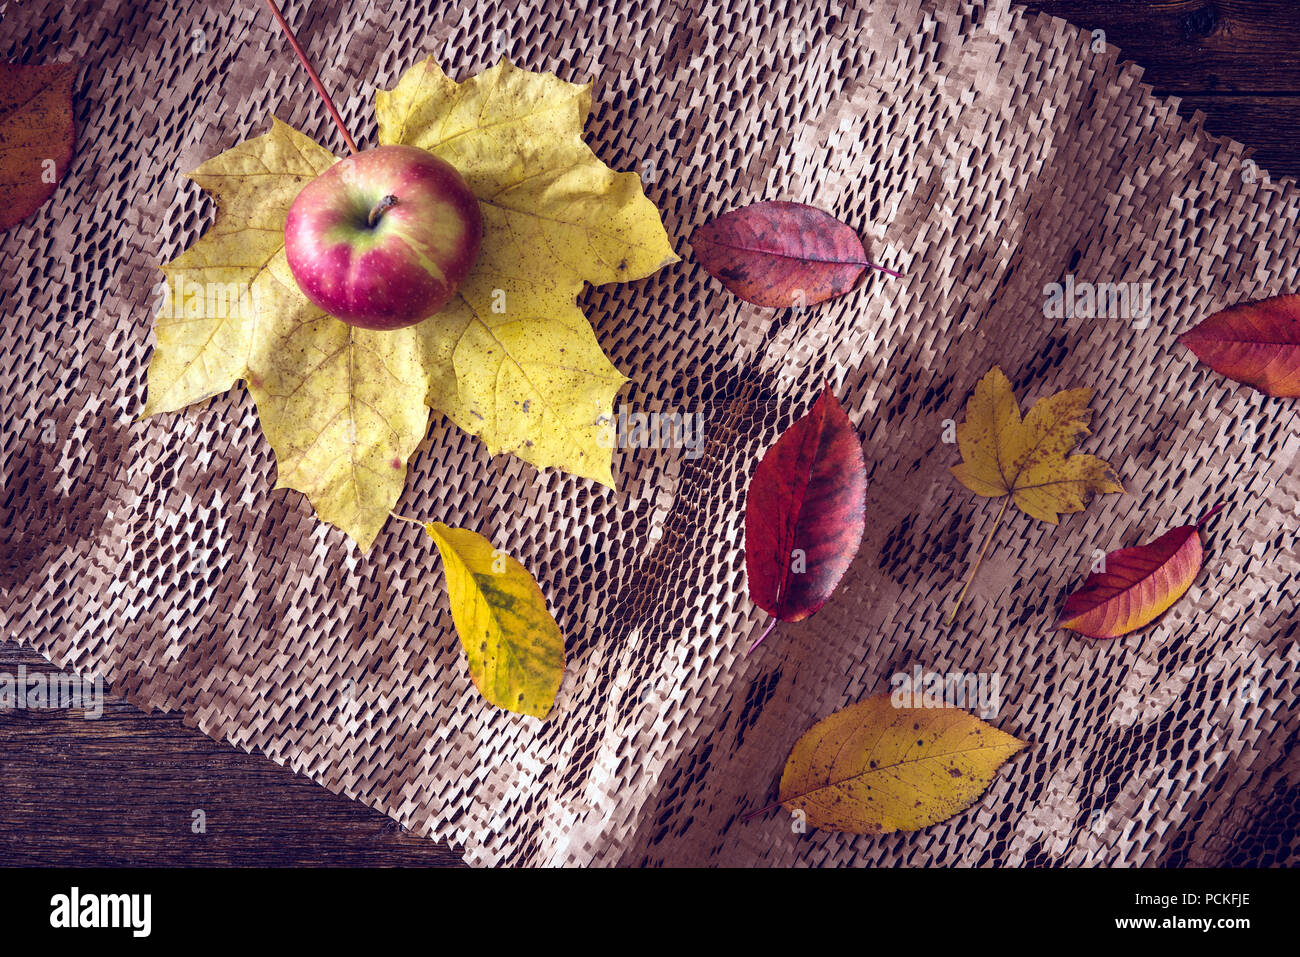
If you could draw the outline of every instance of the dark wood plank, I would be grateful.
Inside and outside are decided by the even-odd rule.
[[[1196,110],[1205,114],[1205,128],[1215,135],[1231,137],[1248,145],[1250,158],[1273,178],[1287,177],[1300,179],[1300,151],[1297,147],[1297,126],[1300,122],[1300,95],[1281,97],[1246,96],[1226,98],[1207,95],[1189,95],[1181,97],[1180,114],[1191,117]]]
[[[179,714],[145,713],[106,692],[102,717],[87,721],[82,710],[0,710],[0,860],[7,865],[375,866],[446,866],[461,863],[451,848],[405,831],[380,812],[335,794],[259,755],[247,754],[183,726]],[[15,676],[20,664],[30,673],[58,673],[43,657],[10,641],[0,643],[0,671]],[[194,833],[195,810],[204,811],[206,833]]]
[[[1252,160],[1274,177],[1300,177],[1300,151],[1296,151],[1296,129],[1300,122],[1300,2],[1293,0],[1033,0],[1017,6],[1066,19],[1080,28],[1105,30],[1107,42],[1118,47],[1122,58],[1138,63],[1157,95],[1182,97],[1181,112],[1188,116],[1198,109],[1205,114],[1205,128],[1213,134],[1237,139],[1250,146]]]
[[[1137,62],[1146,70],[1146,80],[1162,93],[1300,93],[1300,4],[1293,0],[1058,0],[1033,0],[1022,5],[1029,10],[1061,17],[1080,28],[1105,30],[1108,42],[1120,46],[1123,57]]]

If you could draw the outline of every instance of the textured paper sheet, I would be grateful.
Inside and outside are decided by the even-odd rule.
[[[618,400],[629,412],[680,411],[704,417],[704,454],[648,448],[616,451],[617,492],[498,457],[435,414],[398,511],[479,530],[535,573],[567,638],[569,671],[546,723],[491,710],[472,688],[446,605],[435,547],[416,527],[392,522],[365,558],[315,518],[299,493],[273,490],[276,467],[243,388],[176,415],[134,421],[143,403],[156,266],[192,243],[212,221],[214,205],[182,174],[280,117],[338,152],[337,134],[261,3],[161,4],[111,1],[12,5],[0,29],[5,55],[30,62],[80,57],[78,159],[49,206],[2,237],[0,627],[70,670],[102,674],[140,708],[178,710],[206,734],[262,753],[421,832],[457,843],[472,864],[1198,865],[1295,862],[1300,818],[1296,741],[1300,440],[1295,402],[1265,399],[1198,366],[1174,337],[1211,312],[1238,300],[1296,290],[1296,189],[1249,165],[1242,145],[1214,138],[1141,83],[1141,72],[1087,32],[995,2],[853,2],[799,12],[782,3],[621,4],[288,2],[286,11],[359,141],[374,144],[373,95],[427,53],[460,79],[507,55],[521,65],[596,84],[588,141],[613,168],[642,170],[683,262],[635,285],[594,289],[583,300],[608,355],[633,381]],[[742,823],[742,814],[772,801],[786,754],[807,726],[916,667],[1002,676],[996,726],[1032,742],[969,811],[922,832],[874,838],[796,831],[783,811]],[[870,477],[867,538],[836,596],[812,620],[778,627],[754,655],[743,653],[767,623],[745,596],[742,530],[745,485],[758,457],[829,379],[863,437]],[[1097,389],[1091,451],[1113,463],[1127,489],[1052,527],[1015,514],[1004,523],[954,629],[941,622],[997,509],[950,478],[958,453],[941,436],[992,364],[1007,370],[1023,403],[1071,386]],[[904,281],[873,274],[855,294],[810,310],[774,312],[740,304],[692,262],[690,230],[726,209],[761,199],[809,201],[860,229],[875,259],[907,273]],[[1051,630],[1055,612],[1101,551],[1138,543],[1222,500],[1228,505],[1209,530],[1206,568],[1187,596],[1152,628],[1110,643]],[[1044,286],[1070,282],[1150,284],[1150,317],[1047,318]]]

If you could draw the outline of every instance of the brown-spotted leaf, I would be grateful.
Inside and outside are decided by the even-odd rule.
[[[779,801],[788,811],[805,813],[807,822],[818,829],[864,834],[915,830],[948,819],[969,807],[985,792],[998,768],[1027,744],[966,712],[953,708],[895,707],[889,694],[863,700],[821,720],[800,738],[789,755],[780,784]]]

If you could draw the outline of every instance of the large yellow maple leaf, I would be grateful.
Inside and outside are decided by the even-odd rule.
[[[289,207],[300,189],[337,160],[333,155],[283,123],[203,164],[190,176],[218,200],[217,223],[191,248],[163,268],[168,287],[155,322],[157,344],[149,370],[145,415],[173,411],[247,381],[278,463],[278,486],[303,490],[318,514],[368,549],[402,493],[407,461],[427,431],[430,405],[484,441],[491,453],[510,452],[540,468],[554,467],[613,486],[612,453],[604,421],[625,378],[606,358],[576,300],[585,284],[636,280],[676,260],[656,207],[643,195],[637,174],[616,173],[604,165],[581,138],[591,103],[591,88],[501,63],[459,85],[430,59],[411,68],[394,90],[377,93],[379,141],[423,147],[455,165],[479,200],[485,229],[479,258],[455,300],[415,327],[372,332],[347,325],[316,308],[300,293],[285,261],[283,230]]]

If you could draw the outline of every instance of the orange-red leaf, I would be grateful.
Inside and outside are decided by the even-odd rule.
[[[1132,632],[1152,622],[1177,601],[1192,584],[1202,564],[1203,552],[1199,532],[1200,526],[1217,511],[1217,506],[1194,524],[1177,527],[1146,544],[1107,553],[1103,561],[1103,570],[1090,574],[1083,587],[1067,597],[1057,627],[1070,629],[1092,638],[1113,638]]]
[[[75,140],[72,90],[78,67],[74,64],[57,64],[30,66],[0,64],[0,231],[6,230],[24,219],[47,201],[66,172],[73,155]]]
[[[809,413],[784,432],[759,463],[749,486],[745,517],[745,551],[748,588],[753,602],[781,621],[797,621],[809,617],[826,603],[856,554],[865,529],[866,472],[861,442],[843,409],[827,385]]]
[[[738,297],[757,305],[780,308],[815,304],[850,291],[868,265],[865,248],[855,231],[829,214],[810,206],[789,202],[760,202],[726,213],[696,229],[691,240],[702,267]]]
[[[1239,304],[1214,314],[1180,337],[1179,341],[1193,352],[1198,359],[1219,373],[1274,397],[1300,397],[1300,295],[1282,295],[1254,302]]]

